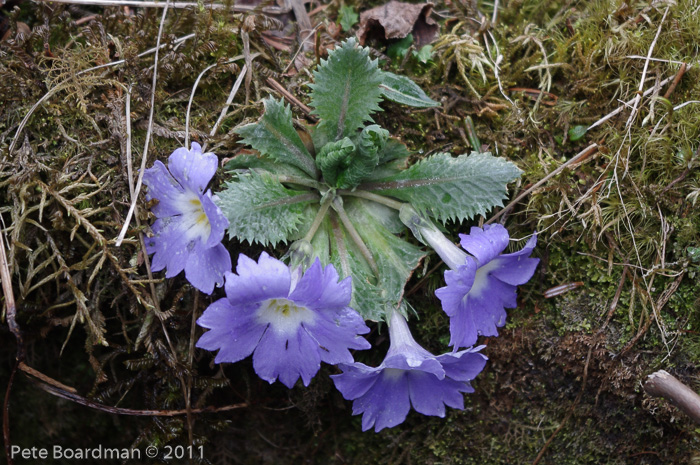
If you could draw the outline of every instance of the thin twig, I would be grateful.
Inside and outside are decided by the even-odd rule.
[[[588,127],[587,130],[588,131],[602,124],[615,116],[631,105],[634,101],[634,99],[631,99],[615,110],[609,113]],[[667,78],[660,82],[658,86],[661,87],[672,81],[676,75]],[[646,90],[641,96],[645,97],[652,93],[655,89],[655,86]],[[690,70],[690,65],[686,68]]]
[[[59,386],[62,384],[56,381],[50,383],[40,378],[36,378],[34,374],[37,371],[33,369],[27,370],[28,366],[20,364],[19,369],[29,375],[33,381],[39,385],[44,391],[61,398],[101,411],[114,414],[136,416],[147,416],[170,417],[187,415],[188,409],[174,410],[143,410],[114,407],[102,404],[91,400],[79,395],[75,392],[66,390]],[[247,407],[247,403],[241,403],[218,407],[211,406],[202,408],[190,409],[189,412],[193,414],[204,413],[214,413],[233,410]],[[48,378],[45,374],[43,378]]]
[[[7,152],[7,157],[13,152],[21,134],[28,121],[35,111],[45,102],[55,94],[66,86],[67,80],[52,88],[37,101],[29,110],[20,123],[11,142]],[[75,74],[76,77],[101,69],[121,65],[127,61],[122,59],[83,70]],[[170,44],[164,44],[141,53],[137,57],[141,58],[156,52]],[[173,44],[178,45],[194,37],[193,33],[174,40]]]
[[[318,121],[317,118],[311,115],[311,109],[299,100],[288,91],[278,82],[271,77],[267,77],[266,82],[284,97],[290,103],[297,106],[306,114],[308,118],[314,122]]]
[[[196,328],[196,322],[198,310],[199,298],[199,292],[195,289],[194,294],[195,292],[192,314],[190,333],[190,337],[188,355],[188,374],[186,396],[185,400],[186,404],[186,416],[188,428],[188,433],[189,445],[193,447],[193,424],[191,404],[192,382],[193,379],[192,372],[194,349],[194,344]]]
[[[231,105],[242,83],[247,71],[247,65],[244,65],[241,69],[238,76],[224,105],[218,119],[212,128],[209,135],[213,137],[226,116],[228,111],[229,106]],[[206,143],[202,146],[202,151],[205,151],[206,147]]]
[[[125,63],[126,59],[122,59],[100,65],[86,69],[75,74],[78,76],[94,71],[101,69],[116,66]],[[142,58],[156,52],[161,49],[166,47],[171,44],[163,44],[152,48],[141,53],[137,55],[138,58]],[[186,41],[195,37],[195,33],[189,34],[174,40],[172,43],[172,45],[176,47],[180,45]]]
[[[605,321],[601,328],[597,331],[600,333],[606,328],[610,321],[617,307],[626,278],[630,266],[626,264],[623,269],[622,275],[617,289],[612,301]]]
[[[25,351],[20,329],[16,321],[16,306],[11,281],[11,275],[5,250],[4,235],[0,230],[0,276],[3,293],[5,300],[5,315],[10,330],[14,336],[17,344],[16,359],[7,387],[3,404],[3,436],[6,455],[8,465],[12,465],[10,434],[9,409],[9,400],[15,374],[18,366],[25,359]]]
[[[544,184],[550,179],[562,172],[565,169],[574,164],[584,160],[594,154],[598,149],[598,144],[593,143],[578,154],[563,164],[525,191],[520,194],[504,208],[488,220],[485,224],[490,224],[497,220],[502,215],[509,210],[523,198]]]
[[[323,26],[323,23],[319,23],[314,27],[302,41],[296,53],[292,57],[287,66],[283,70],[282,74],[286,73],[295,61],[300,52],[304,49],[304,45],[311,36],[313,36],[320,27]]]
[[[662,293],[655,304],[652,300],[651,302],[654,318],[649,318],[644,325],[637,333],[620,351],[616,357],[620,358],[628,352],[646,332],[650,327],[653,321],[657,320],[657,313],[663,309],[672,296],[677,290],[686,273],[683,270],[676,278]]]
[[[10,395],[18,365],[18,363],[15,363],[10,376],[6,390],[3,405],[3,435],[7,465],[13,465],[11,450],[12,450],[10,435],[9,406]]]
[[[663,24],[671,7],[667,7],[658,27],[657,32],[650,46],[644,66],[638,89],[638,93],[633,100],[633,107],[625,127],[629,128],[631,125],[638,112],[638,106],[642,98],[641,94],[643,90],[649,63],[654,48],[661,32]]]
[[[25,350],[21,332],[19,326],[16,322],[16,305],[11,282],[11,275],[5,249],[4,235],[0,230],[0,276],[5,303],[5,316],[10,330],[16,339],[17,349],[16,360],[21,363],[25,358]]]
[[[201,79],[207,71],[208,71],[220,65],[216,63],[209,66],[202,71],[198,76],[193,86],[192,92],[191,92],[186,111],[185,132],[185,137],[184,148],[190,148],[189,138],[190,118],[191,108],[195,93],[199,83]]]
[[[654,397],[662,397],[669,400],[695,422],[700,424],[700,396],[689,387],[664,370],[660,370],[648,376],[647,380],[643,386],[646,393]]]
[[[162,15],[157,37],[153,74],[151,94],[149,119],[144,146],[142,154],[141,166],[136,186],[134,190],[134,196],[124,224],[116,242],[116,246],[119,247],[123,241],[136,208],[137,200],[141,187],[145,170],[146,163],[148,156],[148,150],[153,127],[153,121],[157,80],[157,74],[160,44],[161,39],[166,16],[168,11],[169,0],[167,0]]]
[[[676,88],[687,69],[686,63],[682,63],[681,67],[675,76],[671,84],[668,89],[664,95],[664,98],[668,99],[675,89]]]
[[[201,79],[205,73],[219,65],[219,62],[206,68],[200,73],[193,86],[186,112],[185,133],[185,147],[189,147],[190,112],[195,93]],[[234,85],[220,116],[213,128],[209,136],[213,136],[218,128],[220,121],[224,118],[229,107],[240,85],[240,79],[244,76],[248,66],[244,64],[241,74]],[[226,61],[222,64],[230,64],[244,58],[244,55],[239,55]],[[250,56],[250,62],[261,54],[256,52]],[[204,151],[206,144],[204,144],[202,150]]]

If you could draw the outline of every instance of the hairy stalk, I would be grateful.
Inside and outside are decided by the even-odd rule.
[[[362,198],[376,202],[384,205],[396,210],[400,210],[404,203],[394,200],[388,197],[361,190],[339,190],[338,193],[340,195],[345,195],[357,197]]]
[[[305,178],[294,176],[282,175],[278,175],[277,180],[281,183],[288,183],[301,185],[307,187],[314,188],[320,190],[324,188],[323,184],[313,180]]]
[[[303,240],[310,242],[313,238],[320,225],[324,219],[329,208],[334,199],[332,196],[328,196],[322,203],[318,212],[313,222]]]
[[[343,207],[341,198],[336,198],[333,202],[333,207],[341,221],[344,227],[345,227],[353,241],[357,246],[372,270],[375,276],[379,277],[379,271],[375,261],[370,251],[355,228]]]

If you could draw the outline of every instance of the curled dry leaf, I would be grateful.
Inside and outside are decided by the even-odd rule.
[[[6,17],[0,17],[0,36],[2,37],[0,41],[6,41],[14,38],[16,39],[22,36],[27,36],[32,32],[28,25],[22,22],[17,22],[17,30],[15,34],[11,28],[9,22]]]
[[[360,18],[360,28],[358,32],[358,39],[363,46],[368,39],[388,40],[405,38],[409,34],[413,34],[415,46],[419,48],[432,42],[437,34],[439,26],[430,16],[434,5],[430,3],[413,4],[396,1],[391,1],[386,4],[361,13]]]

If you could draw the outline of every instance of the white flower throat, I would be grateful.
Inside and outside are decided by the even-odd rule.
[[[205,242],[209,237],[211,232],[211,224],[203,208],[201,201],[196,193],[186,191],[178,203],[179,208],[182,213],[183,219],[183,227],[186,236],[190,241],[198,238]]]
[[[298,305],[289,299],[283,298],[274,298],[263,301],[257,311],[257,316],[259,321],[264,324],[270,324],[274,330],[286,333],[291,333],[296,332],[302,323],[310,323],[314,321],[315,317],[314,313],[306,307]]]

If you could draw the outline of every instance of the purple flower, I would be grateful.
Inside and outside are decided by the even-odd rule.
[[[209,350],[221,349],[215,359],[216,363],[240,361],[253,353],[253,368],[261,378],[271,383],[278,379],[289,388],[293,387],[300,376],[306,386],[319,370],[321,361],[331,364],[352,363],[354,358],[348,349],[368,349],[371,345],[359,335],[369,331],[361,316],[349,306],[352,288],[350,276],[339,282],[338,273],[331,264],[323,268],[318,258],[302,276],[300,267],[292,270],[285,264],[263,252],[257,262],[240,253],[235,274],[227,272],[225,288],[227,297],[212,303],[197,321],[200,326],[211,329],[197,341],[197,347]]]
[[[443,309],[450,318],[451,345],[456,348],[473,346],[479,335],[498,336],[497,327],[505,326],[506,314],[505,308],[517,308],[517,286],[527,283],[533,275],[539,259],[529,257],[536,244],[536,235],[532,237],[521,251],[509,254],[501,254],[509,242],[509,236],[507,230],[499,224],[485,226],[483,230],[477,227],[472,227],[469,235],[460,234],[462,248],[472,255],[460,264],[450,265],[451,270],[445,271],[445,279],[447,286],[436,290],[437,297],[441,300]],[[450,243],[450,247],[458,250],[456,246]]]
[[[218,159],[213,153],[202,153],[200,145],[193,141],[191,150],[180,148],[174,151],[168,159],[168,169],[161,161],[156,161],[153,167],[145,171],[143,179],[148,188],[146,200],[157,199],[158,203],[151,209],[157,218],[151,228],[155,236],[146,239],[147,254],[155,253],[151,269],[156,272],[166,268],[166,278],[172,278],[184,270],[187,279],[194,287],[210,295],[216,285],[222,285],[224,273],[231,270],[231,257],[221,242],[229,222],[214,202],[211,191],[204,191],[217,169]]]
[[[435,356],[423,348],[413,339],[405,319],[397,312],[393,312],[389,321],[390,347],[384,360],[379,367],[373,368],[358,362],[351,364],[341,364],[342,374],[331,376],[337,388],[347,400],[353,400],[353,415],[363,414],[361,430],[365,431],[374,426],[376,432],[388,427],[393,427],[403,422],[412,406],[416,411],[425,415],[444,417],[446,406],[463,410],[463,393],[475,392],[469,383],[484,369],[487,357],[478,352],[484,346]]]

